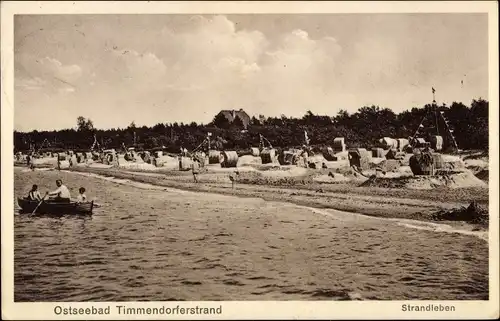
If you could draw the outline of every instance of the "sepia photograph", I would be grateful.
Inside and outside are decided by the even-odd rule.
[[[490,137],[493,108],[498,112],[498,87],[491,92],[491,48],[490,17],[488,12],[269,12],[195,12],[189,13],[23,13],[12,16],[12,67],[11,126],[7,137],[2,120],[2,163],[10,163],[9,211],[2,209],[2,216],[12,216],[12,298],[14,303],[53,303],[50,317],[113,315],[133,318],[172,313],[202,317],[221,317],[222,305],[180,307],[133,307],[126,302],[209,301],[402,301],[397,311],[458,312],[461,302],[498,300],[498,283],[491,284],[491,241],[498,243],[498,234],[490,234],[491,220],[498,226],[498,209],[491,204],[498,186],[498,136]],[[99,307],[73,303],[103,302]],[[2,57],[2,88],[4,84],[4,61]]]

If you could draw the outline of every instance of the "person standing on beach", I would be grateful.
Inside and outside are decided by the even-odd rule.
[[[34,155],[32,154],[28,154],[27,157],[27,164],[29,168],[33,171],[35,170],[35,167],[33,161]]]
[[[52,201],[57,202],[65,203],[69,203],[71,202],[71,198],[69,189],[64,185],[63,186],[62,180],[58,179],[56,182],[56,184],[58,188],[54,191],[49,193],[49,197],[50,195],[52,197]]]
[[[197,158],[193,158],[193,161],[191,167],[194,180],[195,183],[198,183],[198,178],[197,178],[199,173],[200,165]]]
[[[232,185],[232,189],[234,189],[236,180],[239,175],[239,171],[237,170],[235,170],[233,174],[232,172],[229,176],[229,180],[230,179]]]

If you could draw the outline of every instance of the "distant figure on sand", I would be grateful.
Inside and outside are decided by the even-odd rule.
[[[34,155],[32,154],[28,154],[26,158],[28,168],[29,167],[33,172],[35,169],[35,167],[33,161]]]
[[[64,185],[63,186],[62,180],[58,179],[56,182],[56,184],[58,188],[54,191],[49,193],[50,198],[51,197],[52,201],[57,202],[69,203],[71,198],[69,189]]]
[[[235,186],[235,182],[238,176],[239,176],[239,172],[237,169],[235,172],[230,174],[229,177],[230,180],[232,184],[232,185],[233,190]]]
[[[198,183],[198,179],[197,179],[199,172],[200,166],[199,162],[197,158],[193,158],[193,161],[191,165],[192,172],[195,184],[196,183]]]
[[[85,190],[86,191],[84,187],[80,187],[79,190],[79,195],[77,197],[77,202],[79,203],[83,203],[87,202],[87,198],[85,194]]]
[[[35,183],[32,187],[32,188],[29,193],[27,198],[32,201],[41,201],[42,199],[38,190],[38,187]]]

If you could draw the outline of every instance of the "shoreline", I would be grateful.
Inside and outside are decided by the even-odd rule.
[[[444,221],[432,219],[432,215],[441,210],[449,210],[467,206],[470,200],[457,201],[462,191],[446,191],[416,191],[362,187],[357,187],[347,184],[337,184],[328,187],[323,184],[317,184],[293,186],[269,186],[258,184],[236,183],[234,190],[229,181],[225,183],[210,181],[203,182],[203,175],[200,175],[200,183],[192,182],[191,173],[176,173],[171,176],[167,173],[155,173],[128,171],[117,169],[108,169],[80,167],[64,170],[68,172],[94,174],[164,187],[193,192],[198,192],[249,198],[258,198],[268,201],[283,202],[320,209],[331,209],[374,217],[416,220],[426,222],[441,223],[470,230],[488,230],[488,226],[481,224],[473,224],[463,221]],[[446,193],[447,199],[442,197],[439,193]],[[482,199],[479,204],[489,204]]]
[[[474,224],[464,221],[435,220],[431,216],[441,210],[451,210],[468,206],[472,200],[482,193],[473,190],[477,195],[469,195],[469,200],[461,197],[471,189],[423,190],[414,190],[390,188],[359,187],[351,183],[321,184],[272,185],[241,183],[236,183],[234,190],[229,181],[221,183],[220,178],[230,173],[216,173],[212,172],[199,175],[200,183],[194,183],[190,172],[167,171],[159,173],[108,168],[74,167],[60,171],[70,173],[86,173],[143,183],[160,187],[171,188],[184,191],[232,196],[246,198],[259,198],[267,201],[282,202],[319,209],[330,209],[373,217],[417,220],[417,221],[446,224],[471,231],[488,230],[488,226],[484,224]],[[488,201],[482,197],[477,203],[488,206]]]

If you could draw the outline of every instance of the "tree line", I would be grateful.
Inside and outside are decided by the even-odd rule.
[[[372,148],[381,137],[406,138],[414,135],[417,129],[420,129],[419,136],[428,139],[430,135],[440,134],[443,138],[445,146],[451,146],[452,140],[446,127],[450,128],[460,149],[488,149],[488,114],[489,102],[481,99],[471,101],[470,106],[455,102],[449,106],[428,104],[420,108],[415,108],[396,114],[391,109],[374,106],[365,106],[350,114],[342,109],[335,116],[317,115],[308,110],[302,118],[288,117],[284,115],[280,117],[253,117],[245,130],[242,120],[237,118],[231,123],[220,113],[209,124],[161,123],[149,127],[145,126],[137,127],[133,121],[126,129],[96,129],[90,119],[78,116],[76,128],[53,131],[14,132],[14,146],[16,151],[26,151],[33,148],[88,150],[96,140],[101,148],[135,147],[139,149],[162,149],[173,153],[178,152],[181,148],[194,149],[207,138],[207,133],[212,133],[211,145],[218,149],[243,149],[259,146],[261,134],[277,148],[297,147],[304,144],[304,131],[306,131],[312,146],[328,146],[332,144],[335,137],[344,137],[349,147]],[[421,124],[422,119],[427,115],[426,120]]]

